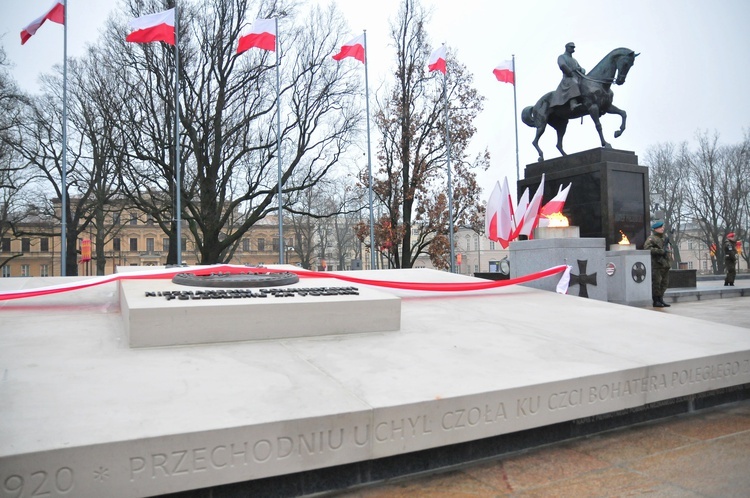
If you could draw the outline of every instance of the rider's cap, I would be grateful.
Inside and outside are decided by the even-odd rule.
[[[565,45],[566,48],[569,47],[575,48],[575,44],[572,42],[570,42]]]
[[[664,222],[660,220],[659,221],[655,221],[651,226],[652,229],[654,230],[664,226]]]
[[[727,234],[727,238],[733,238],[731,239],[735,238],[735,233],[733,232],[731,232]]]

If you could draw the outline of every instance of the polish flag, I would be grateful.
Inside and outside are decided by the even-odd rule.
[[[545,217],[549,216],[550,214],[562,212],[568,194],[572,183],[563,190],[561,184],[559,190],[555,197],[542,207],[540,211],[540,214]]]
[[[555,213],[561,213],[571,185],[570,183],[567,188],[563,190],[561,184],[558,192],[554,198],[552,199],[540,209],[540,216],[538,222],[538,226],[543,227],[547,227],[550,223],[549,216]]]
[[[514,216],[514,230],[511,236],[511,240],[515,240],[518,236],[523,225],[523,217],[525,213],[528,208],[530,201],[530,195],[529,190],[530,189],[526,188],[518,202],[516,210]]]
[[[20,34],[21,38],[21,45],[25,44],[31,36],[33,36],[36,32],[46,20],[61,24],[65,24],[65,0],[55,0],[49,10],[44,14],[32,22],[22,30]]]
[[[173,8],[166,11],[139,17],[130,21],[129,25],[132,31],[126,38],[126,42],[143,43],[147,43],[157,41],[163,41],[171,45],[175,45],[175,9]]]
[[[365,62],[364,33],[354,38],[342,46],[340,52],[332,57],[335,60],[339,61],[347,57],[353,57],[363,63]]]
[[[493,71],[493,73],[496,77],[498,81],[513,84],[515,84],[514,72],[514,66],[513,61],[509,60],[505,60],[498,65]]]
[[[498,241],[503,249],[508,248],[510,240],[512,240],[513,226],[514,202],[510,194],[507,177],[506,177],[504,181],[501,193],[501,204],[497,222],[497,229]]]
[[[545,176],[543,173],[541,182],[534,195],[522,219],[522,227],[519,233],[526,236],[530,239],[533,238],[533,229],[537,227],[538,223],[544,187]]]
[[[276,19],[256,19],[250,28],[240,36],[237,54],[240,54],[254,47],[269,51],[276,51]]]
[[[498,241],[498,217],[502,204],[502,190],[498,181],[496,183],[488,199],[485,218],[485,233],[486,237],[493,241]]]
[[[436,70],[446,74],[446,47],[443,45],[438,48],[434,50],[430,56],[428,64],[428,68],[429,72],[436,71]]]

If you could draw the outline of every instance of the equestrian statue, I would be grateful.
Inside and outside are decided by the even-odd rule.
[[[544,160],[543,153],[538,143],[548,124],[557,131],[557,148],[563,156],[567,155],[563,149],[562,142],[569,120],[589,115],[594,122],[601,141],[602,147],[611,148],[604,138],[599,117],[607,113],[620,115],[622,120],[620,129],[614,132],[615,138],[619,137],[626,128],[626,112],[612,105],[613,95],[610,84],[622,85],[638,54],[628,48],[618,48],[612,51],[598,63],[588,75],[572,56],[576,46],[572,43],[568,43],[564,54],[558,57],[558,64],[564,76],[557,89],[544,95],[534,106],[523,109],[521,117],[525,124],[536,129],[536,135],[532,143],[539,154],[539,162]]]

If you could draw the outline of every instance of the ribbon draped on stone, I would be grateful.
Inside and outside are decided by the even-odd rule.
[[[199,276],[204,276],[220,273],[234,274],[251,273],[275,273],[292,272],[302,278],[330,278],[358,284],[403,290],[437,292],[460,292],[484,290],[528,282],[564,272],[567,266],[560,265],[535,273],[507,280],[451,283],[452,282],[405,282],[359,278],[334,272],[323,272],[300,270],[277,269],[224,264],[206,266],[173,268],[173,269],[128,272],[96,277],[74,282],[26,290],[0,292],[0,301],[35,297],[79,290],[111,282],[123,280],[166,279],[181,273],[189,273]]]

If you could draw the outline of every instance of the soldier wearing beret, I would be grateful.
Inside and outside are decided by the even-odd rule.
[[[657,221],[652,224],[652,233],[646,240],[644,244],[644,250],[649,250],[651,255],[652,291],[652,299],[654,307],[670,307],[670,304],[664,302],[663,297],[668,286],[669,272],[671,265],[671,248],[670,243],[667,237],[664,233],[664,221]]]
[[[724,242],[723,247],[725,262],[726,275],[724,285],[727,286],[734,286],[736,273],[737,257],[738,253],[736,245],[735,235],[732,231],[726,235],[726,239]]]

